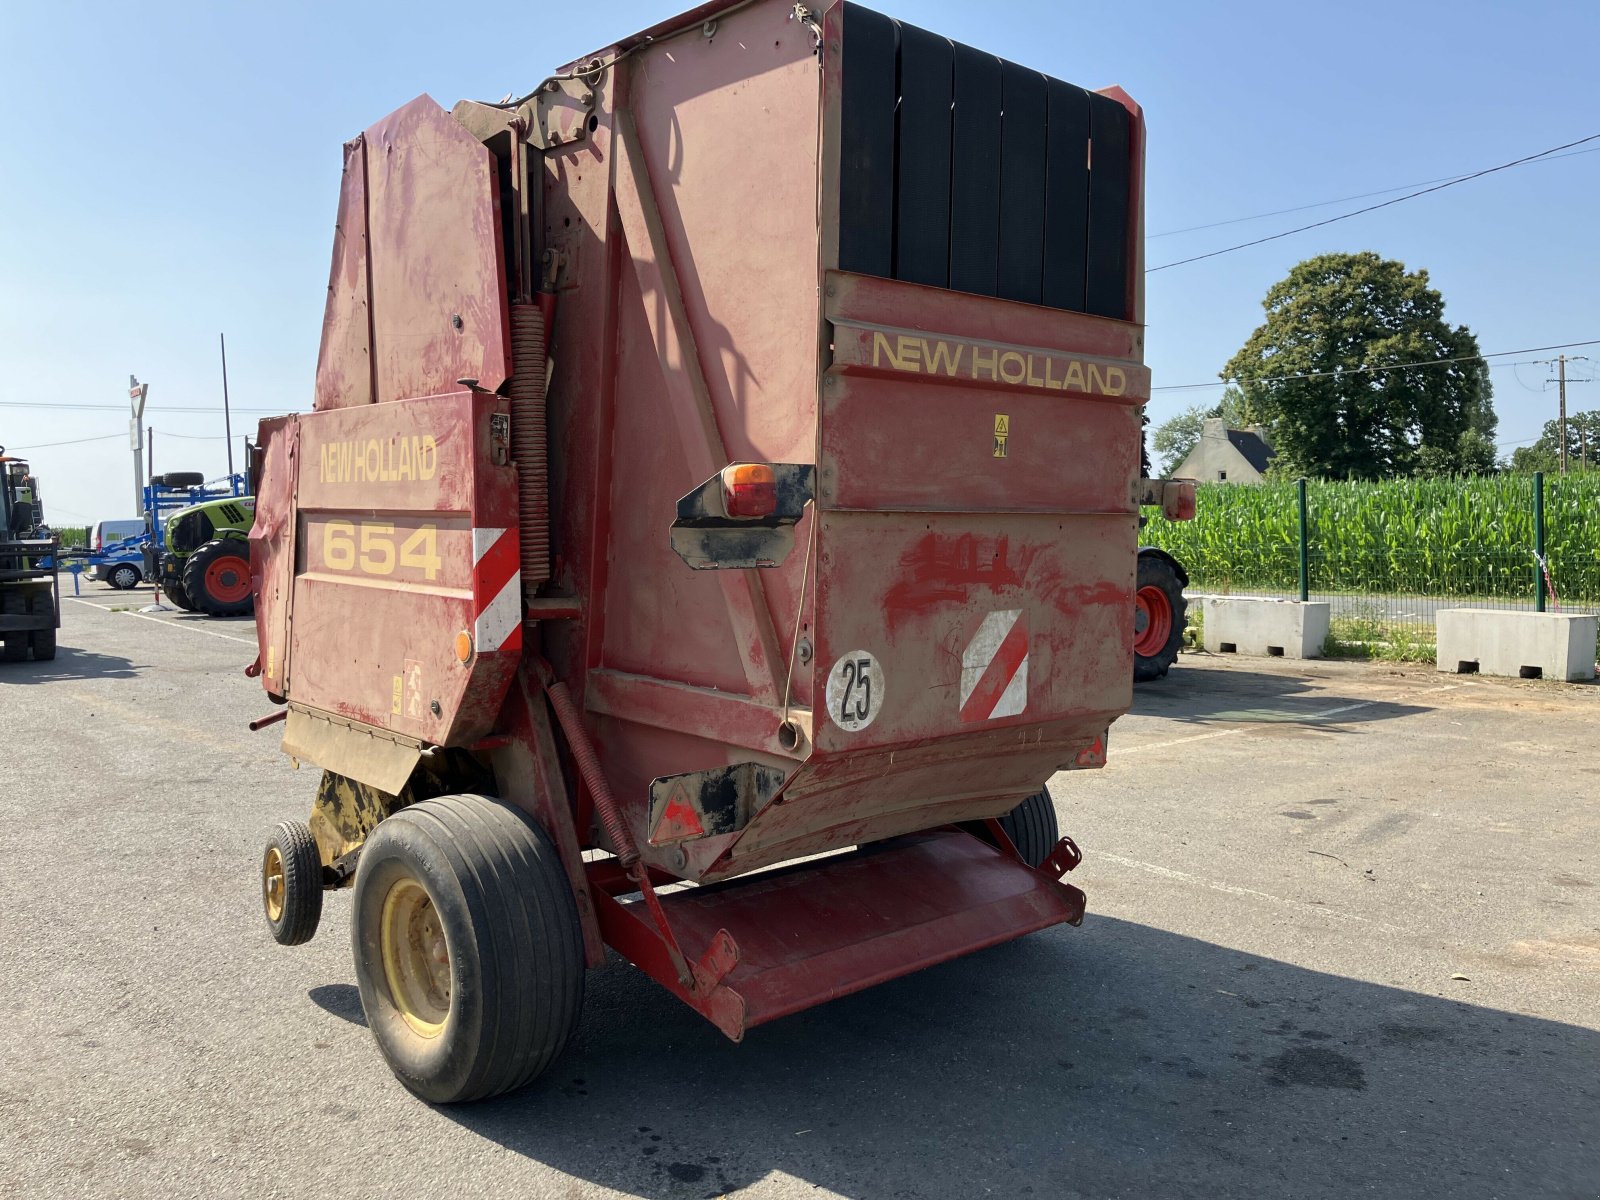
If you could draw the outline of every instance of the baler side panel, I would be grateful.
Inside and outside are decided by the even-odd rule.
[[[780,748],[781,692],[795,630],[810,522],[801,521],[795,553],[779,568],[760,571],[693,571],[673,551],[667,535],[680,498],[732,461],[811,463],[815,457],[817,277],[815,197],[819,74],[811,35],[784,4],[760,3],[721,18],[709,39],[698,26],[636,51],[596,86],[596,126],[581,143],[545,154],[545,232],[561,263],[550,400],[551,443],[566,450],[551,462],[559,587],[585,597],[582,620],[546,624],[541,632],[550,660],[583,700],[610,782],[644,844],[649,781],[658,775],[712,769],[745,760],[793,765],[797,754]],[[802,710],[810,696],[798,677],[793,703]]]
[[[759,6],[720,20],[711,39],[697,29],[631,59],[616,155],[616,202],[628,255],[619,288],[616,385],[620,408],[612,439],[612,554],[606,584],[607,619],[600,661],[609,668],[730,691],[777,705],[793,631],[804,552],[775,570],[698,572],[687,569],[662,535],[679,498],[731,462],[813,462],[816,358],[811,342],[794,334],[816,319],[815,214],[803,203],[771,203],[771,197],[813,195],[816,175],[817,68],[808,32],[775,6]]]
[[[366,132],[375,400],[385,402],[442,394],[469,378],[488,391],[496,390],[510,373],[509,333],[497,198],[498,180],[492,153],[430,98],[422,95]]]
[[[367,167],[366,140],[364,135],[347,142],[335,230],[332,261],[314,391],[314,407],[317,411],[372,403],[373,393],[366,175]]]
[[[252,581],[262,685],[269,695],[285,695],[289,671],[290,600],[294,577],[294,494],[300,417],[292,416],[263,420],[258,427],[257,446],[263,460],[256,498],[255,516],[249,534]]]
[[[504,417],[506,400],[483,393],[462,393],[310,414],[299,419],[298,498],[292,513],[297,546],[293,595],[293,671],[287,695],[294,702],[436,745],[461,745],[489,732],[521,657],[522,634],[514,469],[508,464],[508,446],[492,417]],[[469,640],[466,662],[457,655],[460,634]]]

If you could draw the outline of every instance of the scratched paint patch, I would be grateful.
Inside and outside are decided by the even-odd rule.
[[[882,668],[873,655],[865,650],[853,650],[838,659],[829,674],[825,691],[825,701],[830,718],[842,729],[848,732],[856,732],[869,726],[881,710],[885,693],[885,682]]]
[[[1019,715],[1027,708],[1029,637],[1027,617],[1023,610],[998,610],[987,614],[963,653],[960,698],[960,716],[963,721],[978,722]]]

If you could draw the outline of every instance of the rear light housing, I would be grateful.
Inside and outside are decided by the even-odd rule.
[[[1185,521],[1194,519],[1196,515],[1196,492],[1195,483],[1188,481],[1167,481],[1162,486],[1162,508],[1164,516],[1170,521]]]
[[[721,474],[725,512],[731,518],[761,518],[773,516],[777,509],[777,493],[775,473],[769,464],[736,463],[724,468]]]

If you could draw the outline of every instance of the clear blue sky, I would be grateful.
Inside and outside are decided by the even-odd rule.
[[[0,442],[15,447],[115,433],[115,440],[29,451],[57,524],[131,514],[132,486],[125,413],[65,410],[64,403],[124,403],[129,372],[150,383],[158,470],[222,471],[224,454],[220,436],[222,418],[159,412],[160,406],[220,404],[217,333],[226,331],[236,434],[251,428],[260,413],[309,407],[344,140],[421,91],[447,104],[526,90],[552,67],[671,14],[667,6],[635,2],[530,7],[520,26],[514,10],[413,4],[58,3],[0,7]],[[1593,68],[1600,4],[1400,1],[1335,4],[1053,3],[1039,1],[879,3],[883,11],[1089,87],[1120,83],[1145,107],[1150,128],[1147,225],[1152,234],[1464,173],[1600,132]],[[1600,152],[1519,168],[1328,228],[1149,277],[1148,354],[1157,387],[1211,380],[1259,321],[1261,296],[1296,260],[1325,251],[1371,249],[1429,271],[1453,321],[1470,325],[1486,352],[1600,338]],[[1501,442],[1532,439],[1556,408],[1541,366],[1493,370]],[[1149,241],[1150,266],[1218,248],[1371,202],[1364,201]],[[1154,420],[1215,392],[1156,392]],[[1600,408],[1600,382],[1570,389],[1574,409]]]

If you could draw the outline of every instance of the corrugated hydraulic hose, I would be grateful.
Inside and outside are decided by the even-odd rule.
[[[511,404],[511,455],[518,468],[521,575],[525,595],[531,597],[549,577],[549,479],[546,387],[547,344],[544,315],[536,305],[515,305],[511,311],[513,375],[508,388]]]

